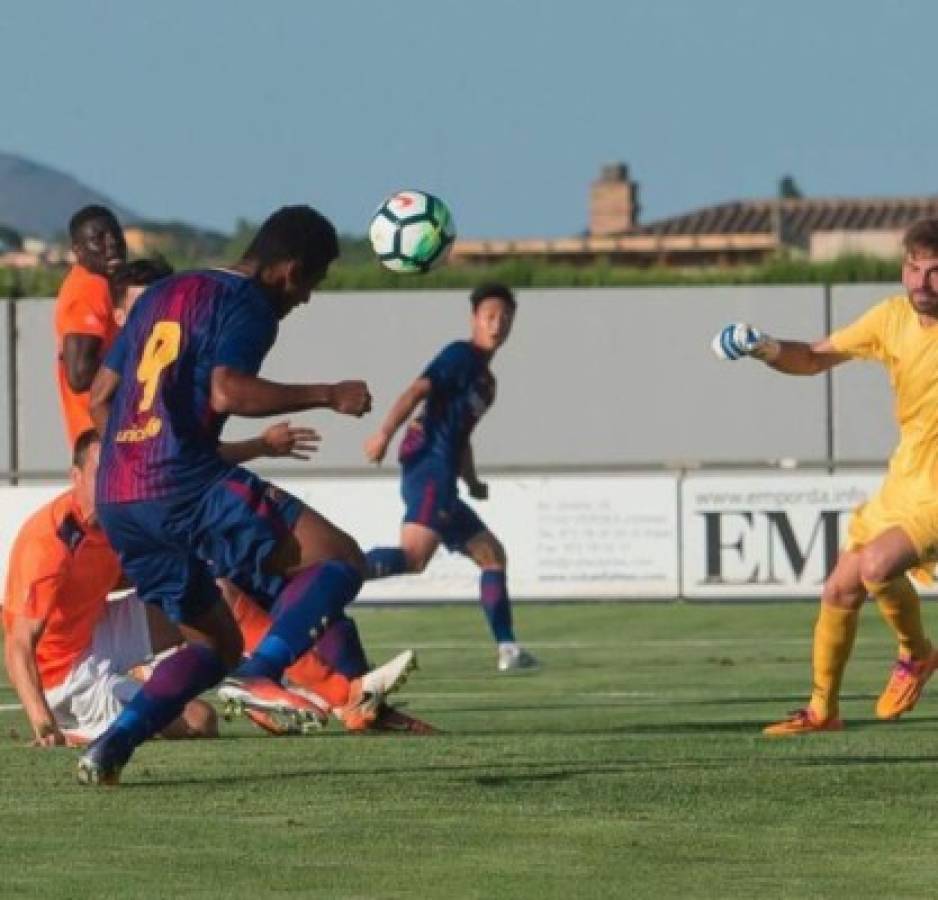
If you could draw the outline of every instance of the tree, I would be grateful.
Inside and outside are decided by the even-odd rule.
[[[7,252],[21,250],[23,245],[23,241],[21,235],[14,229],[0,223],[0,252]]]

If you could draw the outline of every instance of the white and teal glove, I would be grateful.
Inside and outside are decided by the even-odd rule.
[[[735,361],[745,356],[751,356],[767,362],[777,357],[781,349],[777,340],[745,323],[735,323],[726,326],[714,337],[711,346],[716,356],[722,360]]]

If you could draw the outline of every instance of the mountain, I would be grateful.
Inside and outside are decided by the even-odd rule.
[[[0,224],[10,227],[24,236],[34,236],[48,239],[65,232],[69,218],[75,211],[88,204],[102,204],[112,209],[125,224],[138,221],[140,217],[69,175],[52,168],[12,154],[0,152]]]

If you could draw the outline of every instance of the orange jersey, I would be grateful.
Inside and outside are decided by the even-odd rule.
[[[118,331],[113,314],[113,309],[107,278],[92,273],[80,265],[74,265],[60,288],[55,307],[54,323],[57,349],[57,377],[61,405],[70,447],[82,432],[92,427],[89,392],[77,393],[68,385],[62,356],[64,339],[67,334],[87,335],[100,338],[102,342],[101,356],[109,349]]]
[[[115,588],[120,577],[120,564],[117,556],[110,547],[101,528],[82,521],[73,493],[70,489],[41,508],[24,523],[14,542],[10,555],[3,609],[3,625],[8,632],[17,616],[44,621],[45,626],[35,651],[42,687],[47,690],[62,683],[74,665],[90,646],[94,629],[104,612],[107,593]]]

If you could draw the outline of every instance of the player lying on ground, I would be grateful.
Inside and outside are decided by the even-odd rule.
[[[767,734],[782,735],[841,729],[839,698],[842,679],[855,637],[860,608],[868,595],[874,597],[883,616],[898,637],[899,657],[875,709],[878,717],[891,720],[912,709],[938,662],[938,653],[924,632],[919,596],[907,574],[918,569],[930,577],[938,554],[938,220],[923,220],[910,227],[904,237],[905,257],[901,276],[906,294],[887,298],[850,325],[813,344],[776,340],[745,324],[728,325],[714,338],[713,349],[722,359],[735,360],[749,355],[786,374],[809,375],[821,373],[851,358],[879,360],[888,370],[895,394],[900,440],[890,459],[887,475],[878,493],[855,510],[850,521],[848,543],[824,585],[814,637],[812,692],[808,707],[765,729]]]
[[[230,269],[183,273],[156,283],[139,299],[92,386],[92,410],[96,423],[105,424],[97,497],[99,517],[128,577],[145,601],[158,604],[182,629],[187,643],[163,662],[109,729],[86,750],[79,762],[79,779],[86,783],[114,783],[136,747],[173,719],[188,700],[217,684],[236,666],[236,684],[256,680],[276,687],[284,671],[311,647],[317,635],[351,603],[359,590],[365,561],[355,541],[296,498],[220,458],[217,441],[228,415],[269,416],[323,407],[357,417],[370,410],[370,393],[362,380],[327,384],[281,384],[256,375],[276,338],[279,320],[308,300],[338,254],[338,239],[331,223],[310,207],[286,207],[273,214],[261,227],[239,263]],[[271,610],[273,625],[246,663],[240,663],[244,641],[215,581],[227,579]]]
[[[507,589],[506,554],[500,542],[458,494],[457,480],[462,477],[473,499],[486,500],[489,492],[476,474],[470,436],[476,424],[494,400],[496,383],[489,367],[490,360],[509,337],[517,303],[511,290],[503,284],[486,284],[471,292],[471,340],[449,343],[395,402],[380,429],[366,441],[365,452],[368,460],[380,464],[398,430],[422,402],[421,413],[409,423],[400,448],[403,499],[406,506],[399,547],[379,547],[367,552],[367,579],[422,572],[442,542],[450,551],[459,551],[473,560],[481,570],[480,601],[497,646],[497,664],[500,671],[536,668],[536,659],[517,643],[513,629],[511,605]]]
[[[295,733],[326,724],[330,712],[350,731],[405,731],[424,734],[433,732],[432,727],[391,707],[384,701],[389,693],[399,688],[416,665],[414,651],[405,651],[373,670],[368,666],[355,623],[345,615],[330,624],[313,648],[285,672],[295,691],[255,681],[224,685],[219,692],[229,714],[242,713],[263,729],[276,734]],[[270,426],[260,436],[244,441],[220,443],[219,453],[226,462],[241,465],[261,457],[308,460],[317,447],[319,436],[313,429],[293,427],[289,421]],[[122,328],[137,299],[149,285],[173,273],[164,261],[143,259],[122,265],[109,277],[116,321]],[[248,655],[261,641],[273,623],[269,613],[230,583],[222,581],[219,585],[237,621]]]
[[[127,674],[134,666],[183,641],[178,630],[157,607],[145,604],[132,593],[110,603],[106,597],[120,582],[120,565],[95,517],[94,492],[100,446],[96,433],[92,429],[80,435],[74,448],[70,489],[37,511],[23,525],[11,550],[3,609],[6,669],[33,729],[37,747],[85,743],[100,736],[142,686]],[[214,710],[202,701],[192,700],[160,732],[167,738],[212,737],[218,735]]]

